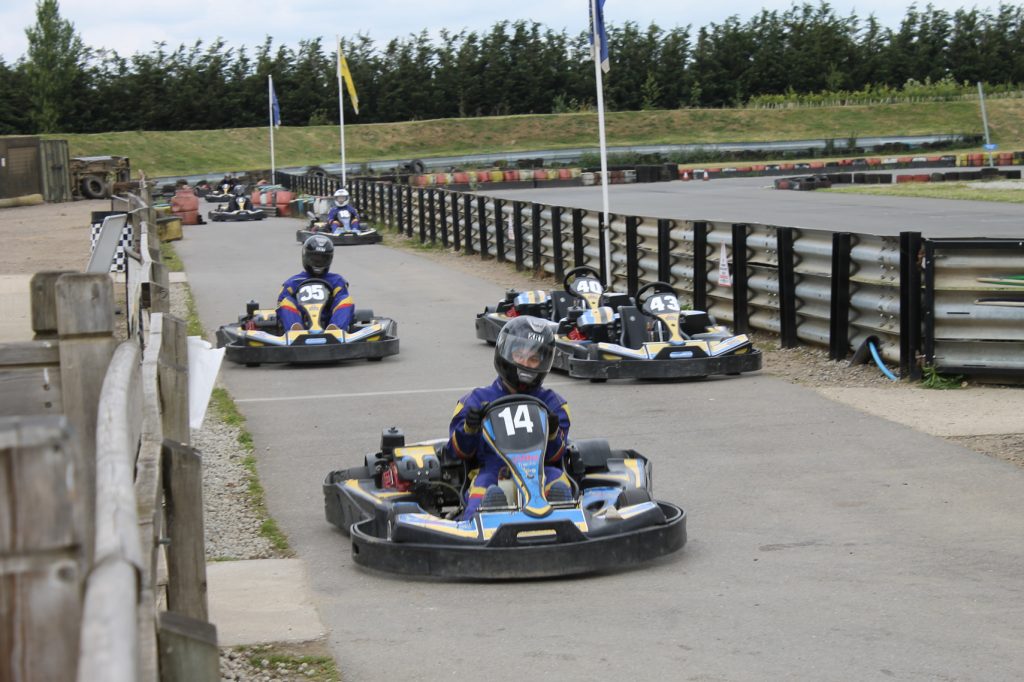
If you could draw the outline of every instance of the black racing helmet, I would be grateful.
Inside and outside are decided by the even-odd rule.
[[[304,241],[302,248],[302,262],[304,270],[312,277],[323,277],[329,270],[334,256],[334,246],[330,238],[324,235],[312,235]]]
[[[520,316],[512,319],[502,328],[496,340],[494,364],[499,376],[509,389],[516,392],[526,392],[540,387],[552,366],[554,354],[554,333],[551,323],[543,319],[530,316]]]

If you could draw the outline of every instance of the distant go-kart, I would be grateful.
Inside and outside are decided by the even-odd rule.
[[[238,321],[221,326],[217,332],[218,347],[225,347],[227,360],[250,366],[258,366],[264,363],[323,363],[359,359],[377,361],[399,352],[396,322],[389,318],[375,317],[372,310],[356,310],[351,329],[347,331],[323,325],[331,310],[332,296],[330,285],[322,279],[310,278],[301,285],[296,294],[305,325],[304,329],[284,330],[276,314],[276,309],[259,309],[259,303],[251,302],[247,305],[246,314],[239,317]]]
[[[597,271],[586,265],[566,272],[563,291],[509,291],[497,306],[490,306],[476,317],[476,337],[493,344],[500,330],[509,319],[519,315],[530,315],[551,320],[558,325],[553,367],[575,377],[599,381],[621,378],[646,379],[667,379],[737,374],[761,369],[762,357],[747,334],[733,334],[725,326],[717,325],[708,312],[682,309],[672,285],[662,282],[652,282],[640,288],[634,298],[625,293],[605,291]]]
[[[339,224],[330,225],[311,211],[306,214],[310,221],[308,227],[297,231],[296,236],[297,241],[303,242],[309,237],[315,234],[321,234],[329,237],[335,246],[345,246],[380,243],[384,238],[373,228],[363,228],[358,221],[352,221],[346,215]]]
[[[243,196],[229,196],[227,200],[218,204],[218,207],[208,212],[208,218],[214,222],[231,222],[254,221],[263,220],[267,214],[261,209],[255,209],[250,198]],[[229,210],[229,206],[235,206],[234,210]]]
[[[544,402],[530,395],[514,394],[497,399],[485,408],[482,435],[506,465],[509,476],[500,482],[504,495],[499,501],[488,495],[472,518],[460,518],[472,473],[464,462],[448,451],[446,438],[407,445],[401,432],[394,428],[383,431],[380,451],[365,456],[364,465],[330,472],[323,483],[326,518],[351,538],[352,557],[357,564],[394,573],[465,579],[514,579],[556,576],[622,569],[677,551],[686,543],[686,513],[677,505],[652,499],[652,468],[647,458],[633,450],[611,449],[606,440],[579,440],[571,443],[565,461],[573,489],[569,499],[549,500],[545,497],[544,460],[550,415]]]

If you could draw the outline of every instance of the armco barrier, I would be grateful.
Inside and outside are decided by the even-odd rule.
[[[923,240],[918,233],[906,232],[897,237],[810,230],[781,226],[615,215],[609,217],[611,273],[606,273],[600,211],[498,199],[454,190],[429,189],[435,201],[413,201],[411,187],[364,177],[352,180],[357,195],[368,199],[360,208],[369,220],[420,239],[500,262],[513,262],[518,269],[545,272],[559,279],[567,268],[590,264],[616,287],[634,293],[639,286],[659,279],[675,286],[683,302],[708,311],[737,330],[758,329],[779,334],[785,347],[803,343],[827,347],[835,360],[845,358],[872,336],[879,339],[883,358],[899,365],[904,377],[920,378],[922,360],[941,370],[969,367],[959,356],[953,368],[942,353],[925,354],[925,342],[933,343],[930,328],[922,325],[926,306],[943,306],[957,294],[936,284],[929,302],[922,287],[922,255],[926,248],[939,248],[940,240]],[[1024,327],[1024,306],[975,305],[964,337],[1017,339]],[[963,256],[973,269],[997,278],[1023,274],[1019,259],[995,258],[992,249],[977,248]],[[984,371],[1024,375],[1019,344],[985,344]],[[733,282],[726,287],[719,278],[723,248]]]

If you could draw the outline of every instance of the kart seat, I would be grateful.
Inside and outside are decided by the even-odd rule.
[[[623,292],[607,292],[602,295],[602,304],[617,312],[621,306],[633,306],[634,302],[631,296]]]
[[[566,291],[551,291],[552,307],[551,319],[557,322],[562,320],[567,316],[569,308],[575,305],[576,299]]]
[[[700,334],[706,333],[709,327],[714,326],[714,322],[709,313],[697,310],[680,311],[680,328],[683,333],[690,337]]]
[[[621,330],[620,341],[621,345],[629,348],[638,349],[648,340],[647,321],[646,317],[634,306],[623,306],[619,308],[619,312],[621,323]]]

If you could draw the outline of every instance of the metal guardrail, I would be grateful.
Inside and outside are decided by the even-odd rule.
[[[965,294],[955,281],[986,276],[1024,275],[1020,243],[1012,240],[959,240],[956,260],[952,245],[907,231],[896,237],[812,230],[782,226],[610,215],[612,286],[633,293],[645,283],[660,280],[672,283],[685,303],[710,312],[739,332],[757,329],[779,334],[783,347],[805,344],[828,347],[832,359],[842,360],[873,338],[884,359],[900,366],[903,377],[920,379],[922,362],[944,371],[1024,374],[1024,306],[971,304],[969,324],[946,309],[962,304]],[[366,218],[420,240],[553,276],[557,281],[570,267],[589,265],[603,271],[604,255],[600,235],[601,215],[597,211],[502,199],[439,188],[417,188],[373,178],[355,178],[349,183]],[[1024,286],[984,286],[974,281],[970,295],[1018,293],[1024,298]],[[734,283],[723,287],[718,277],[723,246]],[[927,254],[943,254],[934,282],[921,286],[936,258]]]

